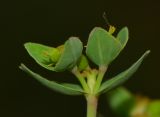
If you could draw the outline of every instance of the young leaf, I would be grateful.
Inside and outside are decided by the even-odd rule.
[[[60,47],[56,48],[50,47],[40,44],[34,43],[29,42],[24,45],[29,54],[38,64],[47,69],[50,70],[60,72],[58,71],[63,71],[67,69],[70,69],[75,65],[82,53],[83,47],[82,42],[76,37],[70,37],[69,40],[66,41],[64,45],[64,49],[62,53],[59,48]]]
[[[129,28],[125,27],[121,29],[117,36],[117,38],[120,42],[123,48],[126,46],[129,36],[128,29]]]
[[[82,54],[83,46],[81,41],[76,37],[70,37],[68,41],[65,42],[65,46],[64,51],[56,65],[54,69],[56,71],[62,71],[66,69],[66,68],[69,69],[73,68],[76,64]]]
[[[120,52],[122,48],[122,46],[120,42],[118,40],[105,30],[99,27],[95,27],[97,28],[94,28],[91,32],[89,36],[89,39],[87,44],[86,53],[89,58],[96,64],[100,66],[103,65],[107,66],[117,57]]]
[[[36,43],[29,42],[24,44],[25,48],[29,54],[37,63],[45,68],[50,69],[50,70],[54,68],[53,67],[48,65],[51,64],[50,57],[48,56],[48,52],[50,52],[54,50],[55,49],[57,49],[52,47],[51,47]]]
[[[128,69],[114,77],[109,80],[105,81],[101,86],[98,92],[98,93],[105,92],[106,92],[110,90],[123,83],[134,74],[141,64],[143,60],[150,52],[149,50],[145,52],[140,59],[136,62]]]
[[[40,83],[53,90],[64,94],[71,95],[81,95],[85,93],[82,88],[78,85],[72,84],[66,84],[68,85],[64,84],[60,84],[54,81],[50,81],[44,78],[38,74],[33,72],[23,64],[21,64],[20,69],[24,71],[40,82]]]

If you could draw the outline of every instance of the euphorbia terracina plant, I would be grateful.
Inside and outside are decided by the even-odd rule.
[[[138,68],[144,59],[150,52],[149,50],[144,53],[139,59],[138,61],[134,63],[131,67],[119,74],[102,82],[104,76],[109,66],[114,59],[118,56],[125,46],[128,40],[128,28],[126,27],[122,28],[117,35],[113,37],[114,29],[111,25],[109,31],[99,27],[95,27],[90,33],[88,41],[85,52],[86,54],[82,54],[83,49],[83,45],[79,38],[75,37],[70,37],[64,44],[57,47],[51,47],[44,45],[36,43],[29,42],[24,44],[25,47],[30,56],[41,66],[49,70],[57,72],[62,72],[66,70],[74,74],[77,79],[79,80],[80,84],[58,83],[54,81],[50,81],[36,73],[33,72],[23,64],[21,64],[20,69],[21,69],[29,74],[41,83],[51,89],[58,92],[69,95],[82,95],[86,98],[87,104],[87,117],[96,117],[97,113],[98,98],[101,94],[106,92],[116,87],[126,81]],[[95,69],[91,68],[88,62],[88,58],[90,60],[98,66],[98,69],[94,68]]]

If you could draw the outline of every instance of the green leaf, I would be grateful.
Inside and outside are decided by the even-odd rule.
[[[81,86],[76,84],[64,83],[60,83],[64,86],[69,87],[73,89],[83,93],[84,95],[84,92]]]
[[[65,84],[67,83],[63,84],[60,84],[54,81],[50,81],[44,78],[38,74],[33,72],[23,64],[21,64],[20,69],[24,71],[40,82],[40,83],[49,88],[53,90],[64,94],[71,95],[81,95],[85,93],[82,88],[78,85],[72,84]]]
[[[150,50],[149,50],[145,52],[140,59],[136,62],[128,69],[114,77],[109,80],[105,81],[101,86],[98,92],[98,93],[105,92],[106,92],[125,82],[127,80],[134,74],[141,64],[143,60],[150,52]]]
[[[49,58],[47,54],[49,53],[47,52],[50,52],[54,49],[56,48],[51,47],[36,43],[29,42],[24,44],[25,48],[31,57],[40,65],[46,68],[51,70],[52,69],[54,68],[51,66],[48,65],[51,64],[50,58]]]
[[[117,38],[120,42],[123,48],[126,46],[129,36],[128,29],[129,28],[125,27],[121,29],[117,36]]]
[[[91,32],[89,36],[89,39],[87,44],[86,53],[89,58],[97,65],[101,66],[102,65],[108,66],[118,55],[120,52],[122,48],[122,46],[120,42],[118,40],[105,30],[99,27],[95,27],[97,28],[94,28]]]
[[[69,69],[73,68],[76,64],[82,54],[83,46],[81,41],[76,37],[70,37],[68,41],[66,41],[64,51],[56,65],[54,69],[56,71],[64,71],[66,68]]]
[[[83,47],[82,42],[76,37],[70,37],[69,40],[66,41],[64,45],[64,49],[62,53],[61,52],[58,52],[58,48],[55,48],[43,45],[42,44],[32,43],[31,42],[27,43],[24,45],[29,54],[38,64],[47,69],[50,70],[60,72],[58,71],[63,71],[67,69],[70,69],[75,66],[75,65],[82,53]],[[48,54],[52,56],[51,57],[49,56],[48,55]]]

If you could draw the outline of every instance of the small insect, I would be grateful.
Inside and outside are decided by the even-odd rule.
[[[108,32],[111,34],[113,34],[115,32],[116,28],[112,25],[110,24],[107,18],[107,16],[105,12],[103,14],[103,20],[104,18],[106,25],[107,23],[107,28],[109,28]]]

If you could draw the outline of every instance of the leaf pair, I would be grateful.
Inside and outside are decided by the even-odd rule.
[[[120,52],[125,46],[128,40],[128,29],[129,28],[125,27],[118,33],[117,37],[115,37],[105,30],[99,27],[95,27],[91,32],[89,36],[89,38],[87,46],[86,52],[88,56],[96,65],[101,66],[107,66],[118,56]]]
[[[61,49],[62,47],[55,48],[47,46],[41,44],[33,43],[30,42],[25,44],[25,47],[28,52],[33,59],[40,65],[45,68],[49,70],[56,71],[63,71],[67,69],[72,69],[70,68],[74,67],[82,53],[83,48],[82,43],[77,37],[72,37],[64,43],[64,49]]]

